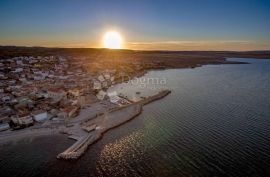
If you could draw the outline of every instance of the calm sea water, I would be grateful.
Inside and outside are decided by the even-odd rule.
[[[171,94],[163,99],[145,106],[142,114],[131,121],[106,133],[102,140],[91,146],[83,157],[73,162],[58,160],[54,157],[74,142],[61,136],[22,140],[0,146],[0,176],[8,176],[29,177],[33,176],[42,177],[48,176],[59,177],[114,176],[263,176],[270,175],[270,60],[243,59],[252,64],[234,65],[209,65],[194,69],[178,69],[159,71],[152,71],[145,75],[143,80],[127,84],[122,84],[110,89],[128,95],[130,99],[139,99],[139,97],[155,93],[161,89],[168,88],[172,90]],[[135,94],[139,90],[142,94]],[[158,82],[156,78],[163,79]]]

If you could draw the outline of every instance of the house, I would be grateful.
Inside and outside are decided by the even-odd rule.
[[[17,65],[23,65],[23,64],[22,60],[18,60],[16,61]]]
[[[27,79],[25,78],[19,78],[20,81],[26,83],[27,81]]]
[[[99,75],[101,76],[98,76],[98,80],[101,82],[104,82],[105,81],[105,77],[104,79],[103,75]]]
[[[115,78],[113,75],[110,79],[112,83],[115,79]]]
[[[102,86],[101,82],[97,81],[94,81],[93,86],[94,89],[97,90],[101,89],[102,87]]]
[[[37,111],[32,112],[33,119],[38,122],[40,122],[44,121],[48,119],[48,116],[47,111],[39,110],[35,110]]]
[[[4,124],[0,124],[0,132],[3,131],[8,130],[10,127],[8,123],[2,123]]]
[[[59,100],[66,97],[67,94],[66,93],[64,90],[60,89],[50,88],[52,89],[48,89],[47,94],[48,92],[48,98],[52,98],[54,100]]]
[[[68,94],[72,96],[73,97],[79,97],[82,93],[80,89],[74,88],[76,89],[70,89],[68,92]]]
[[[29,108],[33,107],[34,102],[29,98],[27,96],[24,96],[20,97],[16,98],[16,99],[18,103],[13,107],[16,109],[25,108]]]
[[[121,98],[116,94],[118,93],[115,92],[110,92],[109,94],[108,92],[108,96],[109,98],[111,103],[115,103],[116,105],[117,101],[118,103]]]
[[[9,103],[11,101],[11,97],[9,96],[4,96],[3,98],[2,96],[2,101],[5,103]]]
[[[0,108],[0,123],[5,123],[10,121],[10,116],[15,114],[15,111],[8,106],[4,106],[6,107]]]
[[[108,88],[108,84],[109,85],[107,81],[103,81],[105,82],[102,82],[102,87],[104,88]]]
[[[94,102],[94,101],[91,97],[90,95],[82,95],[84,96],[80,96],[77,98],[78,104],[79,105],[82,107],[84,107]]]
[[[34,76],[34,80],[38,81],[43,80],[44,80],[44,78],[41,74],[37,75],[39,74],[35,75]]]
[[[12,85],[16,84],[16,80],[10,80],[9,79],[8,84]]]
[[[111,76],[110,77],[110,73],[105,73],[103,74],[106,80],[109,80]]]
[[[106,95],[108,94],[102,90],[100,90],[97,95],[96,95],[99,100],[104,100]]]
[[[12,129],[19,129],[31,126],[35,123],[34,122],[31,116],[27,115],[28,116],[20,117],[12,117],[10,122],[9,124]]]
[[[15,73],[18,73],[23,71],[23,68],[16,68],[15,71]]]
[[[62,109],[60,110],[62,110],[64,114],[64,118],[69,118],[76,117],[79,113],[80,110],[79,107],[75,106],[68,106]]]

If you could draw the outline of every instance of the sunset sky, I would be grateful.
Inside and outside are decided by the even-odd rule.
[[[117,31],[123,37],[123,48],[145,50],[258,50],[270,50],[270,0],[192,0],[187,1],[175,0],[109,0],[107,1],[75,0],[0,0],[0,45],[36,46],[55,47],[103,47],[102,40],[104,34],[108,31]]]

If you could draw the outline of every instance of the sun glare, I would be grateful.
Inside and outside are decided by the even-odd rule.
[[[121,35],[117,32],[113,31],[109,31],[111,32],[108,32],[104,35],[103,40],[103,44],[105,48],[116,49],[121,49],[122,47],[122,39]]]

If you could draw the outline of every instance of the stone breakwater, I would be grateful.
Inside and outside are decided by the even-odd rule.
[[[95,125],[96,128],[92,131],[78,139],[79,140],[66,150],[58,155],[57,158],[64,159],[76,159],[80,157],[86,150],[88,146],[92,144],[102,137],[102,134],[106,132],[108,130],[115,127],[120,125],[130,120],[140,114],[142,110],[142,105],[140,104],[134,104],[136,105],[131,105],[115,111],[105,114],[87,122],[83,123],[84,126],[91,126]]]
[[[169,90],[164,90],[155,95],[151,96],[148,97],[136,103],[139,103],[143,105],[146,105],[154,101],[161,99],[171,93],[171,91]]]
[[[105,132],[126,122],[129,121],[139,115],[142,111],[142,106],[152,102],[160,99],[166,96],[172,92],[168,90],[164,90],[153,96],[148,97],[138,102],[131,104],[127,106],[116,109],[99,116],[94,119],[87,120],[81,123],[79,127],[83,127],[90,132],[86,133],[86,131],[82,132],[80,137],[77,135],[77,142],[63,152],[56,157],[59,159],[76,159],[80,157],[87,150],[88,146],[100,139]],[[73,136],[71,131],[70,135]]]

